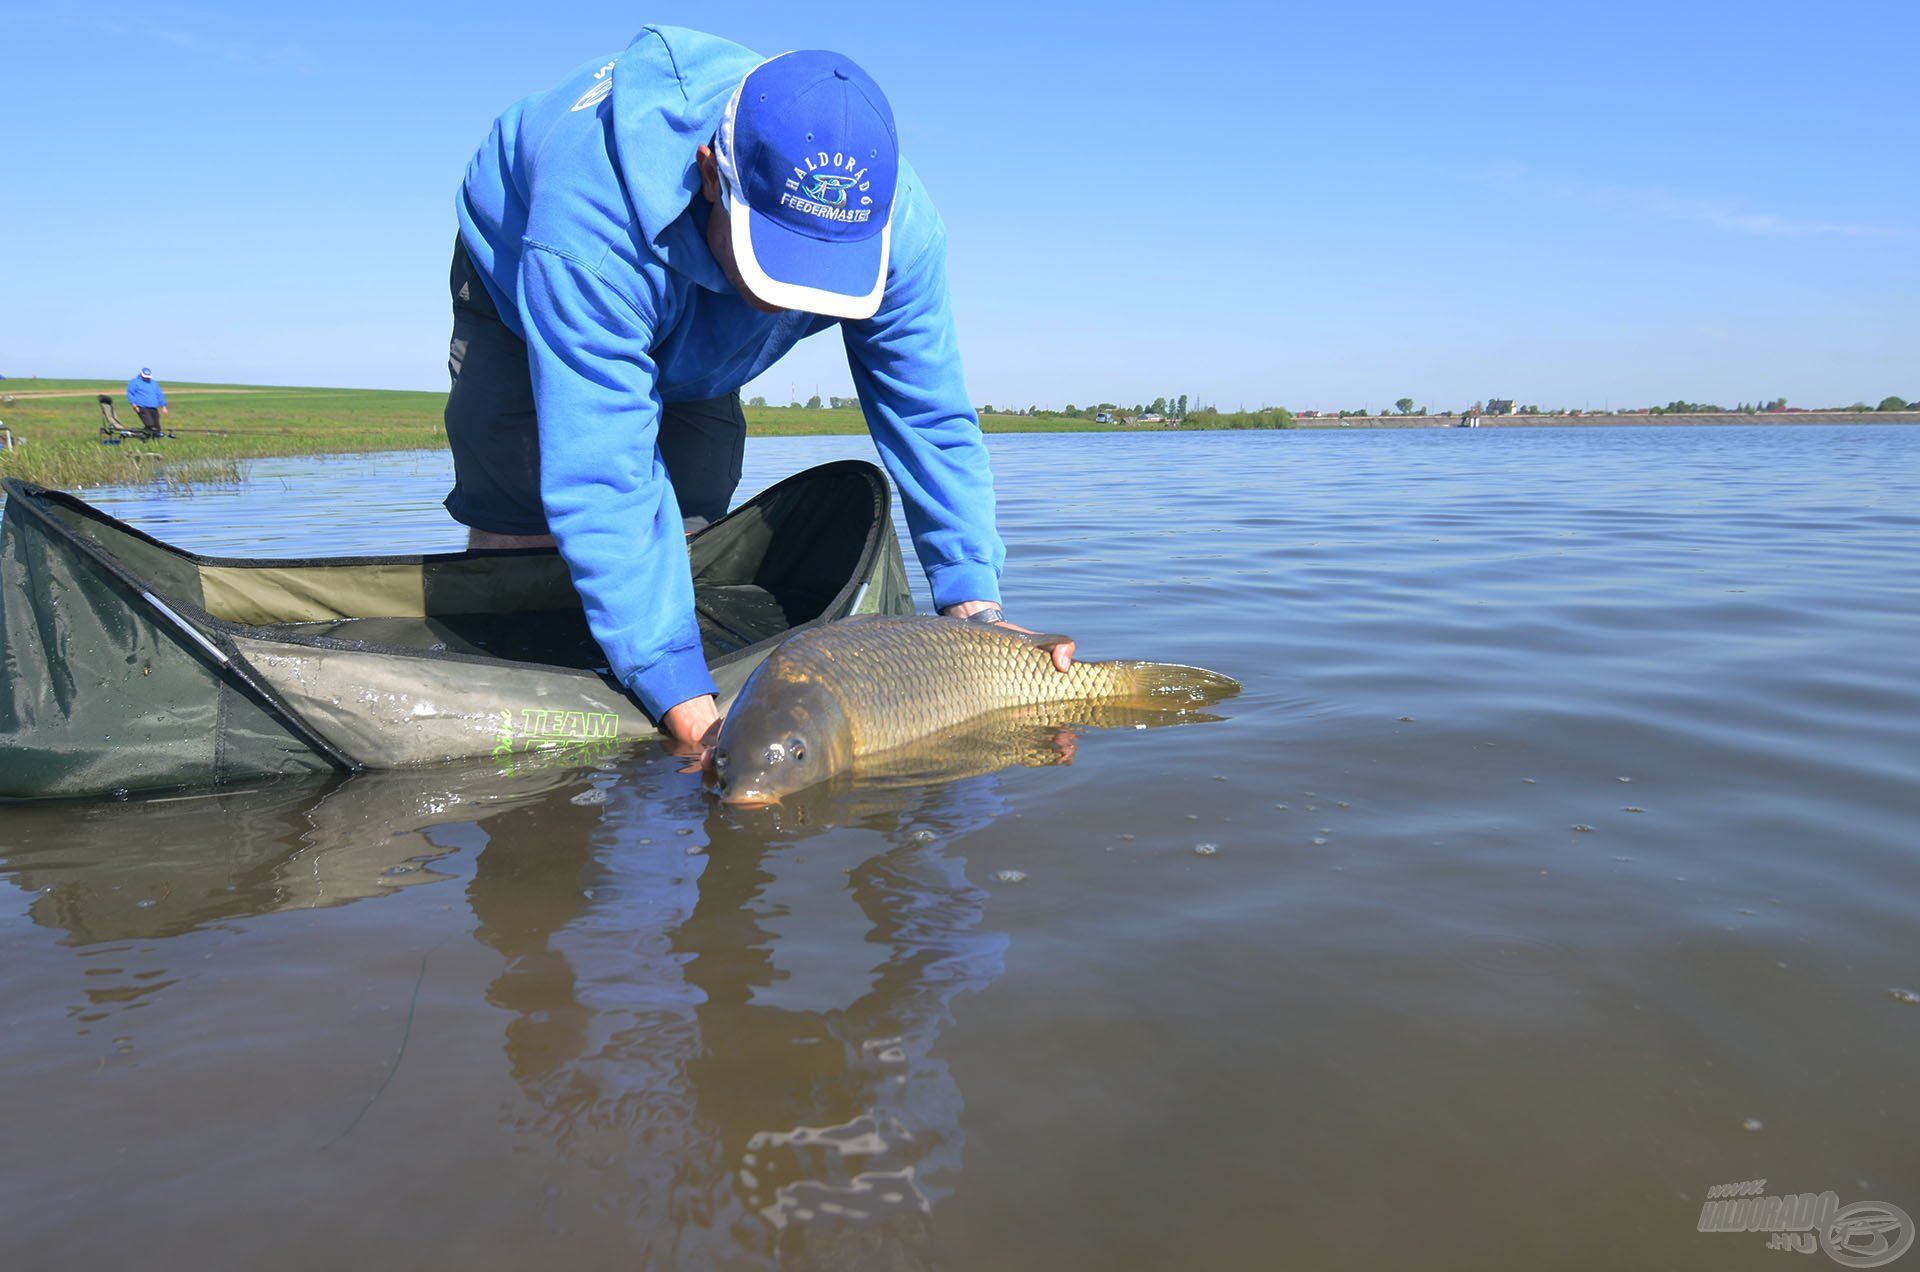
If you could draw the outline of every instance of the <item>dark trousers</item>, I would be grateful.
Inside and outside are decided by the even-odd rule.
[[[455,486],[444,502],[455,521],[497,534],[534,535],[549,533],[541,501],[537,420],[526,344],[504,322],[457,235],[449,280],[453,306],[453,329],[449,349],[451,387],[444,420],[455,467]],[[746,427],[737,391],[715,399],[664,404],[656,444],[689,531],[723,516],[740,479]]]
[[[160,416],[158,407],[144,406],[137,406],[135,410],[142,423],[142,431],[145,436],[155,438],[163,436],[163,430],[160,423]]]

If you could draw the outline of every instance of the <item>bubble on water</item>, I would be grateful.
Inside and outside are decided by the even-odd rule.
[[[1644,808],[1636,806],[1623,806],[1623,811],[1636,814],[1645,812]]]
[[[930,843],[937,837],[933,831],[926,829],[920,829],[912,833],[911,838],[913,841],[921,843]]]
[[[1592,825],[1581,823],[1576,823],[1571,828],[1574,832],[1588,833],[1592,833],[1595,829]]]
[[[607,803],[608,797],[607,791],[597,788],[589,788],[578,793],[571,797],[569,801],[572,805],[583,806],[591,806]]]
[[[1323,846],[1327,845],[1329,841],[1324,837],[1315,837],[1312,841],[1313,844],[1317,846]]]
[[[1137,838],[1136,834],[1129,832],[1121,832],[1118,837],[1124,841],[1135,841]]]
[[[1736,913],[1743,916],[1753,916],[1756,912],[1749,909],[1742,908],[1737,909]]]
[[[1633,779],[1630,777],[1622,776],[1617,777],[1617,781],[1621,783],[1630,783]]]
[[[999,882],[1006,884],[1017,884],[1023,882],[1027,877],[1026,872],[1015,869],[1008,869],[997,872],[994,877]]]
[[[1760,1119],[1749,1117],[1742,1122],[1742,1128],[1750,1132],[1757,1132],[1763,1129],[1764,1124]]]
[[[1317,806],[1310,804],[1305,806],[1307,811],[1317,811]]]
[[[1220,774],[1213,775],[1213,780],[1217,782],[1226,782],[1228,779],[1226,775]]]
[[[158,902],[152,898],[147,898],[136,901],[136,908],[146,909],[154,907]]]
[[[1321,834],[1329,834],[1333,833],[1330,827],[1322,827],[1318,829]]]
[[[676,836],[691,836],[694,832],[693,827],[682,827],[675,830]]]
[[[1614,856],[1613,861],[1625,863],[1631,862],[1635,859],[1629,856]]]
[[[702,855],[706,850],[706,846],[701,844],[689,844],[685,850],[686,855],[691,856]]]
[[[1214,855],[1218,852],[1218,845],[1210,842],[1202,842],[1194,845],[1193,852],[1197,855],[1207,856]]]
[[[1186,820],[1195,821],[1199,820],[1199,815],[1195,813],[1190,813],[1185,815]]]
[[[1336,806],[1343,809],[1346,809],[1352,807],[1350,803],[1346,801],[1336,801]]]
[[[1415,718],[1409,715],[1404,715],[1398,718],[1400,722],[1410,723],[1415,722]]]
[[[1285,803],[1277,803],[1273,805],[1274,809],[1281,811],[1286,811],[1289,809],[1289,805]]]
[[[1888,990],[1889,996],[1895,1001],[1910,1005],[1920,1005],[1920,993],[1910,988],[1895,987]]]
[[[1537,784],[1536,780],[1531,778],[1523,778],[1522,780],[1524,784]]]
[[[650,845],[655,841],[650,837],[640,837],[637,842],[641,845]]]

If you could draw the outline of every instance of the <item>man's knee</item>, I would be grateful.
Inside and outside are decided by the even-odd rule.
[[[668,404],[664,407],[657,443],[683,516],[691,529],[724,516],[741,477],[746,427],[737,392],[713,399]]]

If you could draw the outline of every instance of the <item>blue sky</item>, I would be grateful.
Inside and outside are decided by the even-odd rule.
[[[888,89],[910,155],[949,223],[955,300],[972,391],[979,402],[1052,405],[1184,393],[1222,405],[1383,406],[1404,393],[1441,407],[1496,395],[1572,406],[1785,396],[1799,404],[1920,395],[1920,4],[1609,4],[835,4],[335,4],[322,9],[229,3],[60,6],[0,2],[0,373],[121,376],[146,361],[170,379],[443,388],[452,197],[467,159],[500,109],[655,21],[701,26],[765,51],[824,46],[851,53]],[[838,341],[809,341],[752,388],[773,398],[850,392]]]

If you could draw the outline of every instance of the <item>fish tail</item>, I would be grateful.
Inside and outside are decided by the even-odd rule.
[[[1174,664],[1134,661],[1116,661],[1104,665],[1112,671],[1113,701],[1122,705],[1153,709],[1181,709],[1206,706],[1234,696],[1242,687],[1233,678],[1203,668]]]

